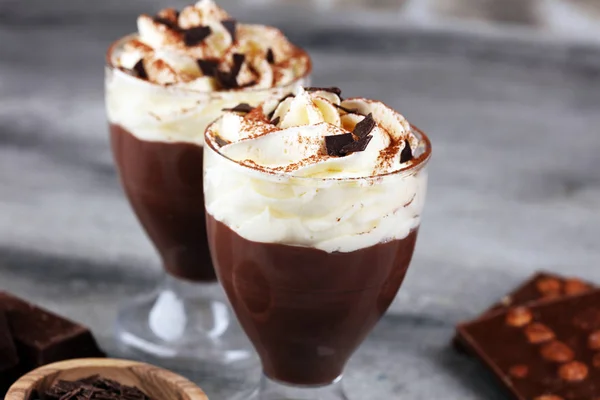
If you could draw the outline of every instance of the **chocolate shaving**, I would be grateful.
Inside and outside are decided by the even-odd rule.
[[[196,27],[188,29],[182,32],[184,33],[183,37],[185,45],[189,47],[194,46],[200,43],[206,39],[212,32],[211,28],[208,26],[199,26],[201,27]]]
[[[74,381],[69,381],[61,380],[56,383],[45,392],[43,396],[35,396],[50,400],[152,400],[149,396],[136,387],[126,386],[112,380],[103,378],[96,375],[90,377]]]
[[[221,71],[217,71],[216,77],[220,84],[224,89],[231,89],[240,87],[237,81],[237,77],[245,60],[245,55],[237,53],[233,54],[233,66],[229,72]]]
[[[335,107],[349,114],[353,114],[362,115],[358,110],[359,109],[350,109],[337,104],[333,103],[334,107]]]
[[[229,19],[221,21],[221,23],[225,28],[227,30],[231,37],[234,42],[236,41],[237,21],[234,19]]]
[[[224,108],[223,111],[240,112],[245,113],[249,113],[255,108],[246,103],[241,103],[232,108]]]
[[[148,79],[148,76],[144,66],[143,59],[140,59],[135,65],[133,68],[134,76],[136,76],[142,79]]]
[[[355,152],[360,152],[365,150],[373,137],[370,135],[362,137],[360,139],[349,144],[348,144],[342,148],[340,152],[342,155],[346,155]]]
[[[152,17],[154,22],[164,25],[170,29],[177,32],[181,32],[183,30],[178,26],[177,22],[175,22],[169,19],[158,16]]]
[[[197,62],[200,69],[205,76],[213,77],[217,75],[218,70],[219,62],[214,60],[206,60],[198,59]]]
[[[269,48],[266,55],[266,60],[267,60],[269,64],[275,64],[275,56],[273,51],[272,48]]]
[[[222,147],[230,143],[230,142],[224,139],[219,136],[215,136],[215,141],[219,147]]]
[[[338,95],[336,96],[340,96],[342,92],[341,88],[335,87],[308,87],[304,90],[308,92],[323,91],[328,92]]]
[[[400,158],[400,162],[403,163],[407,162],[413,159],[413,155],[412,150],[410,146],[409,140],[405,140],[405,146],[401,152]]]
[[[363,138],[370,134],[376,125],[376,123],[373,117],[371,112],[363,120],[356,124],[353,132],[358,138]]]
[[[325,136],[325,143],[328,156],[334,156],[339,157],[344,155],[346,153],[342,153],[342,149],[354,142],[353,134],[349,133],[344,134]]]
[[[278,125],[280,121],[280,117],[276,117],[276,118],[270,121],[270,122],[272,125],[276,125],[276,126]]]

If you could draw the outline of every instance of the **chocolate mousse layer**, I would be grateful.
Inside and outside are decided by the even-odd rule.
[[[249,241],[207,213],[207,227],[214,262],[220,279],[242,325],[260,355],[265,373],[272,379],[295,385],[320,385],[330,383],[340,376],[349,358],[390,305],[403,281],[414,250],[418,229],[413,230],[404,238],[345,253],[337,252],[332,253],[313,248]]]
[[[139,139],[119,125],[110,124],[112,150],[124,190],[139,220],[161,255],[164,267],[169,273],[179,278],[194,281],[215,281],[216,277],[211,261],[205,226],[204,196],[202,182],[203,150],[202,146],[189,143],[174,143],[145,141]]]

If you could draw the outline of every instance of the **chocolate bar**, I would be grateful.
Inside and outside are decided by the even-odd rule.
[[[596,288],[593,284],[574,278],[569,278],[546,272],[538,272],[512,292],[503,298],[501,301],[485,311],[475,320],[484,318],[499,312],[505,311],[512,306],[527,305],[534,302],[541,302],[553,300],[564,297],[581,294]],[[459,330],[453,341],[455,348],[463,353],[466,350]]]
[[[600,290],[596,289],[588,293],[566,297],[557,300],[533,303],[529,306],[513,306],[503,311],[458,327],[464,345],[493,372],[517,400],[594,400],[600,397]],[[554,283],[548,285],[554,287]]]
[[[99,349],[90,331],[85,327],[28,303],[14,296],[4,292],[0,292],[0,310],[6,317],[18,356],[18,364],[16,368],[19,374],[23,374],[33,369],[46,364],[73,358],[96,357],[105,357],[104,353]],[[1,346],[6,345],[9,339],[3,336]]]
[[[16,379],[18,362],[19,361],[16,349],[5,313],[0,310],[0,397],[4,394],[6,388]]]
[[[595,288],[593,284],[574,278],[569,278],[545,272],[538,272],[518,288],[505,297],[499,302],[483,313],[479,318],[488,316],[496,312],[503,311],[512,306],[523,305],[536,301],[541,301],[552,300],[567,296],[582,294]]]

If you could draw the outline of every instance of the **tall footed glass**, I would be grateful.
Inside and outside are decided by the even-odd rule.
[[[297,86],[306,84],[308,75],[288,85],[271,89],[203,92],[156,84],[130,75],[116,66],[114,62],[130,37],[126,37],[115,43],[108,51],[105,83],[107,113],[110,126],[111,147],[124,191],[137,217],[160,256],[165,273],[155,291],[134,299],[120,310],[117,323],[118,340],[125,348],[146,355],[172,359],[184,358],[213,364],[230,366],[255,361],[254,353],[231,311],[225,296],[217,282],[209,251],[206,230],[202,176],[204,136],[206,126],[221,115],[223,109],[233,107],[241,103],[255,105],[273,97],[279,98],[293,91]]]
[[[208,237],[214,265],[239,321],[259,354],[264,372],[260,387],[250,394],[243,395],[242,399],[279,400],[289,399],[316,400],[348,399],[341,385],[345,364],[388,308],[400,288],[413,255],[426,193],[427,167],[431,152],[430,142],[422,131],[412,128],[419,145],[414,151],[415,159],[400,171],[368,178],[316,178],[298,177],[263,169],[227,158],[208,141],[204,149],[204,180]]]

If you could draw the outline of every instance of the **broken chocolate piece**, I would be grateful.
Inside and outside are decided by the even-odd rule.
[[[226,146],[224,145],[231,144],[229,143],[231,142],[227,141],[219,136],[215,136],[215,140],[218,146],[221,147]]]
[[[280,117],[277,117],[269,122],[273,125],[278,125],[280,121]]]
[[[109,379],[100,377],[99,374],[82,379],[73,381],[60,380],[46,390],[43,397],[47,400],[71,400],[69,399],[86,400],[152,400],[149,396],[136,387],[123,385],[116,381]]]
[[[200,69],[204,76],[215,77],[217,73],[219,64],[219,62],[214,60],[205,60],[199,59],[198,58],[197,63]]]
[[[241,103],[232,108],[224,108],[223,111],[238,112],[244,113],[248,113],[255,109],[253,107],[246,103]]]
[[[340,96],[342,92],[341,88],[335,87],[308,87],[304,90],[308,92],[323,91],[328,92],[338,95],[336,96]]]
[[[135,65],[133,68],[134,76],[138,77],[142,79],[148,79],[148,76],[146,71],[144,65],[143,59],[140,59]]]
[[[334,103],[332,103],[334,107],[335,107],[349,114],[353,114],[364,115],[360,113],[359,114],[358,109],[350,109]]]
[[[400,159],[400,163],[405,163],[413,159],[413,155],[412,150],[410,146],[409,140],[405,140],[405,145],[402,151],[401,152]]]
[[[267,60],[269,64],[275,64],[275,58],[273,50],[270,48],[269,48],[266,54],[266,60]]]
[[[216,77],[223,89],[230,89],[239,88],[239,85],[237,81],[237,77],[245,60],[245,54],[234,53],[233,56],[233,65],[228,72],[218,70],[216,76]]]
[[[158,16],[156,16],[152,18],[154,22],[164,25],[170,29],[177,32],[180,32],[181,30],[176,21],[170,20],[170,19]]]
[[[360,139],[349,144],[348,144],[342,148],[340,152],[342,155],[346,155],[351,153],[364,151],[373,137],[370,135],[362,137]]]
[[[183,32],[184,36],[183,37],[185,45],[189,47],[197,45],[206,39],[212,32],[211,28],[208,26],[199,26],[201,27],[196,27],[184,30]]]
[[[26,302],[7,293],[0,291],[0,309],[6,313],[19,357],[19,368],[24,372],[49,363],[75,358],[94,357],[105,357],[104,353],[99,349],[91,333],[87,328]]]
[[[339,157],[345,155],[340,151],[346,146],[353,143],[354,141],[353,135],[350,133],[345,134],[325,136],[325,141],[327,153],[328,155],[333,156]]]
[[[237,21],[234,19],[229,19],[221,21],[221,23],[225,28],[227,30],[231,37],[234,42],[236,41]]]
[[[0,399],[2,397],[8,388],[18,377],[18,373],[17,368],[19,360],[15,343],[14,343],[9,325],[8,320],[4,312],[0,310]]]
[[[369,135],[376,125],[376,123],[373,117],[371,112],[361,122],[357,123],[353,131],[354,135],[355,135],[359,138],[363,138]]]
[[[490,368],[505,387],[513,394],[513,398],[521,400],[537,399],[549,394],[565,399],[593,399],[600,398],[600,370],[597,366],[598,353],[589,347],[590,335],[600,329],[600,290],[597,289],[580,295],[563,297],[557,300],[529,303],[527,308],[532,317],[530,325],[512,326],[507,323],[510,310],[493,314],[486,318],[462,325],[458,328],[465,344],[473,354]],[[545,327],[554,334],[555,339],[541,343],[532,342],[527,334],[527,329],[534,324]],[[528,372],[525,377],[517,379],[514,375],[516,365],[527,367]]]

